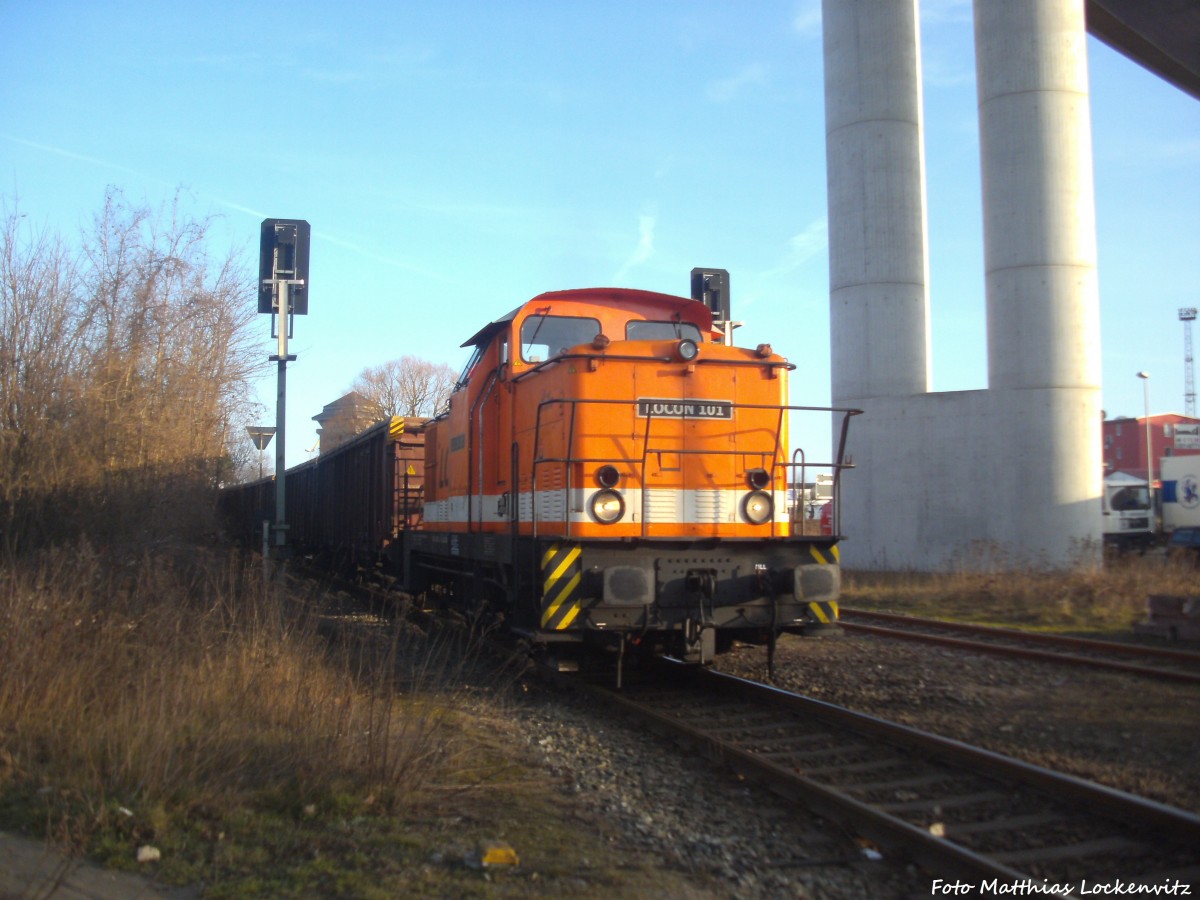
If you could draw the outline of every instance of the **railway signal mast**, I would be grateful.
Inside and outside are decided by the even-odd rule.
[[[293,219],[266,219],[262,222],[260,240],[259,314],[271,314],[272,337],[277,338],[279,352],[268,359],[277,362],[276,487],[274,546],[282,550],[286,545],[285,473],[286,363],[298,357],[288,354],[288,340],[292,334],[295,315],[307,315],[310,227],[308,221]]]
[[[1179,319],[1184,323],[1185,401],[1185,415],[1194,419],[1196,412],[1191,323],[1197,318],[1197,308],[1181,308],[1178,313]]]
[[[724,269],[698,268],[691,270],[691,298],[704,303],[712,312],[714,330],[722,335],[722,344],[733,346],[733,331],[745,323],[730,321],[730,291],[729,272]]]

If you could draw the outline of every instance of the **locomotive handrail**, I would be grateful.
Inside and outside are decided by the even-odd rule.
[[[475,451],[475,443],[473,427],[477,412],[486,402],[498,381],[499,369],[498,367],[489,372],[487,384],[470,408],[466,432],[467,436],[467,532],[474,532],[473,521],[474,491],[473,467]],[[483,422],[482,417],[479,421],[479,473],[480,501],[480,514],[482,518],[483,497],[482,493],[483,479],[483,457],[482,448]]]
[[[544,465],[561,464],[566,467],[564,490],[564,522],[567,538],[571,535],[571,492],[574,465],[581,463],[630,463],[634,461],[624,457],[574,457],[576,411],[581,404],[629,406],[630,399],[578,398],[547,398],[539,402],[535,416],[534,441],[531,470],[531,528],[533,536],[537,537],[538,515],[538,469]],[[774,456],[771,468],[794,468],[795,462],[779,461],[780,443],[784,414],[791,412],[821,412],[843,414],[836,460],[828,463],[801,463],[815,468],[832,469],[834,473],[834,495],[838,492],[840,470],[854,466],[843,462],[849,419],[862,413],[861,409],[851,408],[739,403],[731,403],[731,409],[753,409],[778,411],[779,416],[775,429],[775,451],[756,451],[761,457]],[[648,537],[647,504],[650,490],[646,481],[647,460],[651,453],[685,455],[747,455],[746,451],[736,449],[726,450],[671,448],[652,449],[650,442],[651,427],[655,416],[648,410],[643,436],[640,469],[636,474],[641,487],[641,537]],[[544,457],[540,456],[544,410],[556,405],[569,407],[567,438],[567,455],[563,457]],[[771,517],[771,535],[775,537],[776,519]],[[557,362],[565,357],[555,357]]]
[[[589,353],[572,353],[560,354],[535,364],[532,368],[512,377],[511,382],[516,383],[550,366],[572,359],[601,359],[609,361],[656,362],[670,364],[678,361],[676,357],[667,355],[613,354],[601,351]],[[793,371],[797,368],[796,364],[787,361],[711,359],[701,357],[691,361],[690,364],[777,368]]]

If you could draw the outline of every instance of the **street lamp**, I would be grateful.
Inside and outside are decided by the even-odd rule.
[[[1144,404],[1147,466],[1148,482],[1148,489],[1151,500],[1153,496],[1153,466],[1149,396],[1149,372],[1139,371],[1136,376],[1143,380],[1144,390]]]

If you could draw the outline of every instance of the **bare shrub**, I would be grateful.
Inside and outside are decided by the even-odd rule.
[[[112,189],[77,251],[60,238],[30,229],[23,214],[6,210],[0,229],[0,475],[0,529],[9,550],[41,546],[86,533],[101,541],[183,529],[211,505],[211,492],[229,466],[225,445],[250,415],[249,377],[264,364],[247,329],[255,310],[253,276],[235,253],[213,261],[207,250],[210,221],[181,216],[178,202],[157,212],[129,204]]]
[[[333,643],[319,632],[320,615],[315,597],[285,597],[261,584],[258,568],[239,560],[158,554],[107,565],[85,546],[27,560],[0,575],[0,749],[20,778],[44,782],[83,798],[90,809],[103,809],[106,797],[141,806],[251,803],[265,794],[285,795],[295,802],[317,802],[345,791],[389,809],[414,802],[456,748],[454,689],[433,681],[414,684],[414,671],[430,676],[444,669],[437,652],[413,644],[402,621],[341,630]]]

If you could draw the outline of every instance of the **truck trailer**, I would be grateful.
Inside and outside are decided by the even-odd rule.
[[[1165,534],[1170,535],[1178,529],[1200,527],[1200,455],[1163,457],[1160,462],[1161,489],[1160,493],[1162,529]]]

